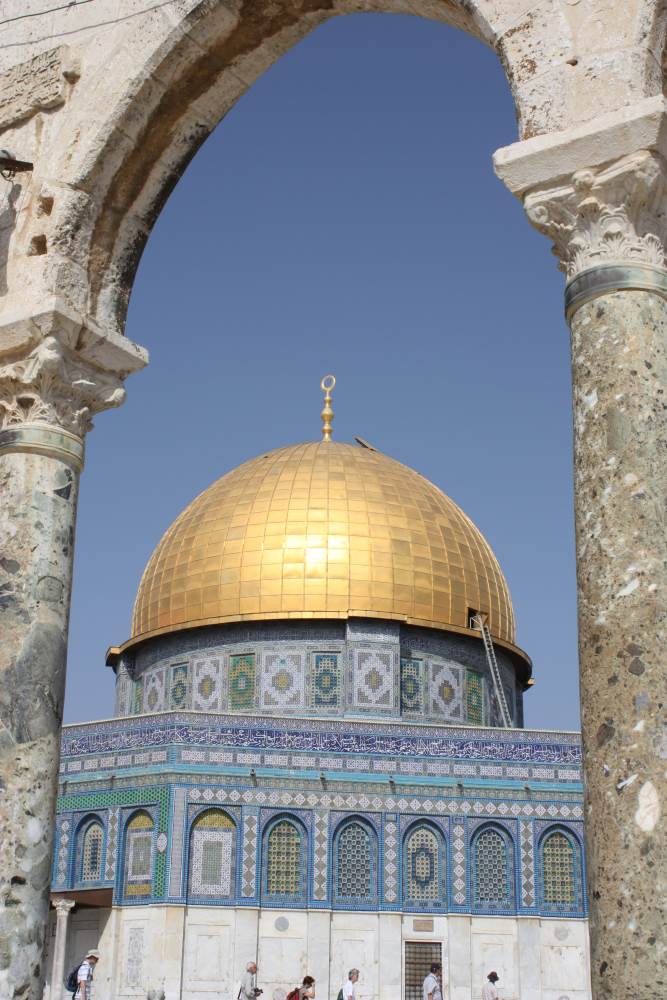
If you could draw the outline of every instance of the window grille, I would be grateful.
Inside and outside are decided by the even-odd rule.
[[[89,825],[84,834],[82,856],[81,879],[85,881],[97,881],[101,879],[103,833],[101,825],[95,822]]]
[[[268,838],[266,887],[269,894],[282,895],[300,895],[302,890],[302,862],[301,835],[298,829],[291,823],[287,821],[280,821],[271,830]]]
[[[431,964],[442,962],[442,946],[440,942],[416,942],[406,941],[405,946],[405,991],[404,996],[406,1000],[423,1000],[423,982],[430,970]],[[443,996],[445,992],[443,988]]]
[[[440,853],[438,840],[433,831],[423,825],[410,834],[407,844],[406,855],[407,866],[406,879],[406,897],[411,900],[438,901],[440,897]]]
[[[362,824],[353,822],[346,825],[338,837],[337,846],[337,893],[340,898],[357,899],[370,897],[373,893],[373,877],[371,843],[369,833]]]
[[[473,670],[468,670],[466,678],[466,713],[467,721],[473,725],[484,725],[484,681],[482,675]]]
[[[475,901],[482,904],[501,903],[507,901],[509,893],[509,874],[506,843],[503,838],[496,830],[486,829],[475,840],[475,862],[476,868],[475,891]]]
[[[568,838],[562,832],[554,832],[545,840],[543,848],[543,887],[544,899],[545,903],[574,905],[576,901],[575,868],[575,852]]]

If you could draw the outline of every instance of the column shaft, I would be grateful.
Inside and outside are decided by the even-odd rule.
[[[68,920],[70,912],[75,904],[74,900],[64,899],[55,900],[56,918],[56,928],[50,992],[49,1000],[62,1000],[66,953]]]
[[[604,294],[578,307],[571,320],[573,376],[579,644],[584,754],[593,995],[598,1000],[627,1000],[667,994],[667,858],[665,828],[667,817],[667,761],[665,667],[667,628],[667,302],[653,292],[629,290]]]
[[[24,429],[4,433],[0,446],[10,437],[12,450],[0,452],[0,629],[0,781],[3,802],[0,814],[0,994],[4,999],[41,1000],[44,975],[42,949],[47,920],[65,672],[76,511],[79,475],[77,465],[55,453],[15,450]],[[81,440],[70,435],[65,444],[82,449]],[[31,450],[42,430],[33,427]],[[43,436],[53,438],[53,431],[45,430]]]

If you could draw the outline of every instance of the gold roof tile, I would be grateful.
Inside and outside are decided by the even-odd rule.
[[[508,589],[496,558],[480,532],[452,500],[417,472],[376,451],[334,441],[318,441],[275,450],[243,464],[216,481],[187,507],[165,534],[150,559],[140,584],[133,615],[131,645],[157,634],[216,623],[267,618],[382,617],[438,629],[468,632],[467,607],[486,613],[493,638],[514,647],[514,617]]]

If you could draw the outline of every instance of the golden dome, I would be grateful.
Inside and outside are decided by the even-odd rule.
[[[468,609],[485,612],[493,638],[526,658],[514,645],[514,615],[507,586],[497,561],[481,533],[453,501],[417,472],[374,450],[329,440],[277,449],[249,461],[217,480],[184,510],[158,544],[143,574],[133,612],[132,637],[123,649],[151,636],[206,625],[252,620],[369,617],[399,620],[410,624],[478,635],[468,628]]]

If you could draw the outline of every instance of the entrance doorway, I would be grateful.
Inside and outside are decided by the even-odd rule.
[[[422,990],[423,982],[430,969],[431,964],[435,962],[442,963],[442,946],[441,942],[425,941],[414,942],[406,941],[405,949],[404,1000],[422,1000]]]

